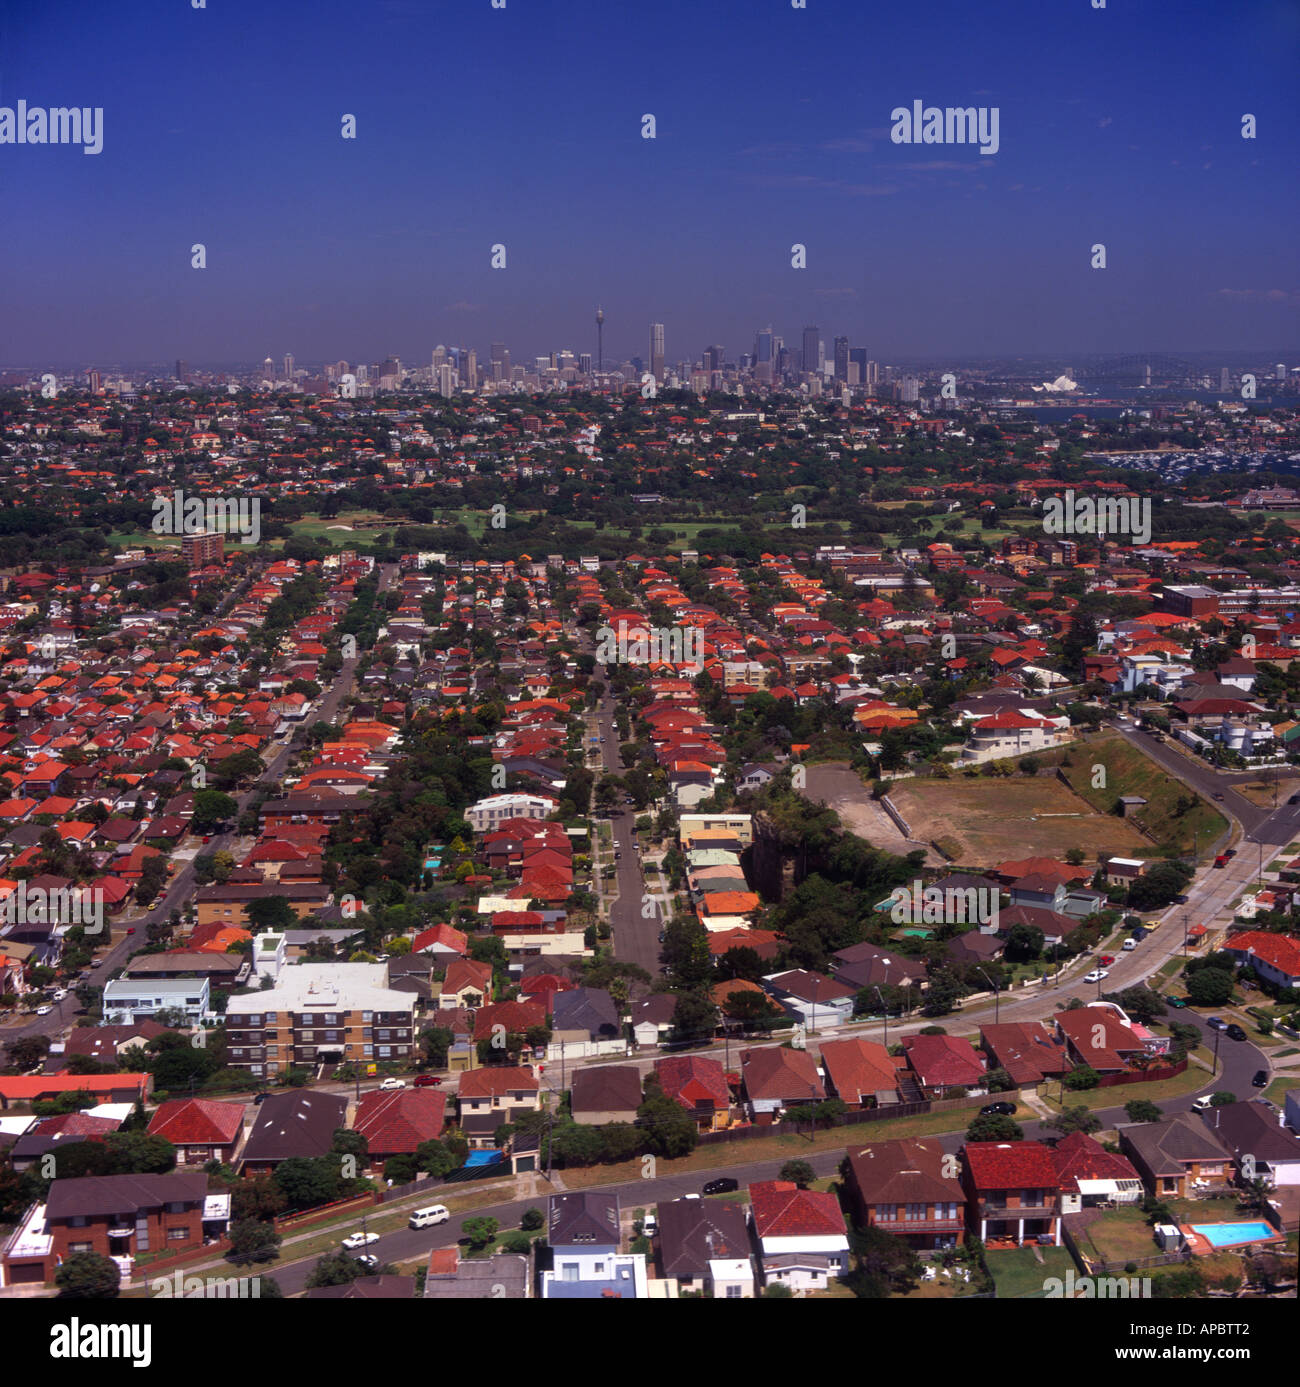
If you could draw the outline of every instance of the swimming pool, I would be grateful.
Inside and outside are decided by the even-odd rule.
[[[473,1151],[468,1154],[465,1165],[470,1168],[480,1167],[497,1163],[503,1159],[503,1153],[499,1151]]]
[[[1262,1221],[1190,1225],[1193,1231],[1218,1248],[1271,1239],[1278,1236],[1277,1231],[1269,1223]]]

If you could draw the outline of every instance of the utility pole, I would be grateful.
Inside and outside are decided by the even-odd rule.
[[[884,1038],[883,1043],[885,1048],[888,1049],[888,1012],[885,1000],[879,986],[873,985],[873,989],[876,993],[881,1003],[884,1020]]]
[[[995,1025],[998,1024],[1000,1003],[1000,990],[981,966],[976,968],[994,990],[995,998]]]

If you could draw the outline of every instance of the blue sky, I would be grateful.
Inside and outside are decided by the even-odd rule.
[[[292,350],[300,360],[426,360],[434,345],[508,343],[516,361],[550,349],[594,350],[593,308],[604,304],[606,358],[646,353],[649,321],[664,321],[670,361],[720,342],[733,360],[768,322],[792,344],[808,322],[877,356],[1283,349],[1296,342],[1300,6],[1295,0],[1089,0],[957,0],[894,6],[855,0],[660,0],[508,0],[504,11],[483,0],[214,0],[197,12],[187,0],[62,1],[0,10],[0,105],[104,107],[104,150],[0,145],[4,273],[0,275],[0,363],[77,365],[129,360],[251,361]],[[999,107],[1001,150],[890,143],[890,111],[912,103]],[[207,246],[208,269],[189,268],[192,243]],[[507,269],[490,269],[489,246],[506,244]],[[1107,245],[1107,269],[1089,268],[1092,243]],[[789,267],[794,242],[808,246],[808,269]],[[1240,138],[1244,112],[1258,117],[1258,139]],[[357,116],[357,139],[339,137],[344,113]],[[656,115],[657,139],[641,139],[642,114]]]

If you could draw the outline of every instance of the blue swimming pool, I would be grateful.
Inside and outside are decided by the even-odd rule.
[[[497,1163],[503,1159],[502,1153],[498,1151],[474,1151],[469,1153],[465,1163],[467,1167],[479,1167]]]
[[[1262,1221],[1190,1225],[1193,1231],[1203,1237],[1215,1247],[1219,1248],[1270,1239],[1277,1236],[1277,1232],[1269,1223]]]

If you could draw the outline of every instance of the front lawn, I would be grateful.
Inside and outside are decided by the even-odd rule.
[[[1064,1280],[1068,1272],[1076,1267],[1073,1258],[1064,1246],[1034,1248],[1028,1247],[985,1252],[985,1261],[996,1285],[996,1298],[1040,1297],[1045,1294],[1045,1280],[1052,1277]],[[1041,1263],[1035,1256],[1036,1251],[1042,1258]]]

